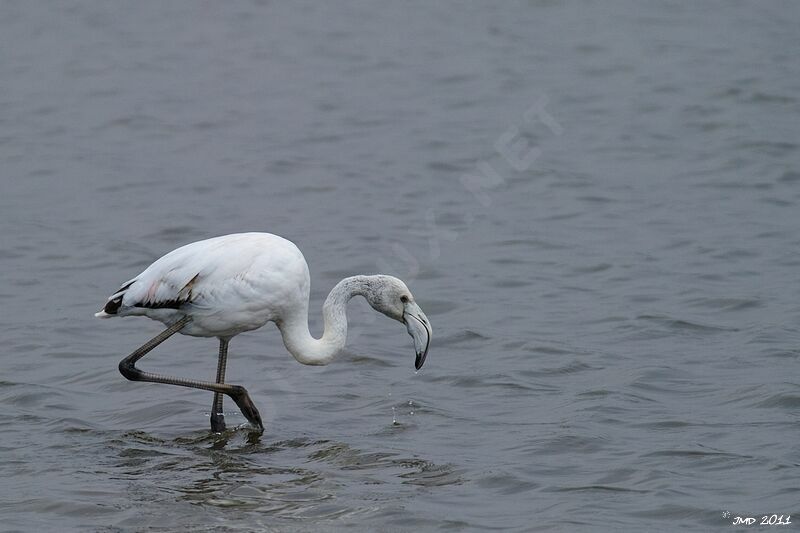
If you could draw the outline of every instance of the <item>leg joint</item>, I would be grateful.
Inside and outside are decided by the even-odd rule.
[[[243,386],[239,385],[230,385],[230,394],[233,399],[240,398],[247,395],[247,390]]]
[[[133,381],[138,381],[141,374],[141,371],[135,367],[134,363],[127,361],[127,359],[123,359],[119,364],[118,368],[121,374],[127,379]]]

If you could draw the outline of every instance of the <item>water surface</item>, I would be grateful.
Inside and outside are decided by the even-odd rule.
[[[794,2],[606,3],[560,0],[490,4],[424,3],[139,3],[123,7],[90,0],[55,4],[7,1],[0,6],[0,335],[4,345],[0,362],[0,513],[5,531],[643,531],[734,529],[722,512],[745,516],[797,513],[799,372],[800,82],[800,10]],[[92,316],[114,288],[181,243],[252,229],[284,235],[303,249],[312,271],[312,328],[321,331],[320,308],[326,293],[342,276],[380,271],[404,278],[434,325],[434,343],[423,371],[413,373],[413,346],[404,329],[353,300],[348,348],[332,366],[302,367],[287,354],[274,327],[238,336],[231,344],[228,380],[248,387],[268,426],[260,439],[240,431],[208,434],[209,393],[123,380],[117,361],[161,329],[145,318],[97,322]],[[211,339],[172,338],[141,363],[159,372],[209,379],[214,375],[217,346]],[[228,424],[245,422],[228,401]]]

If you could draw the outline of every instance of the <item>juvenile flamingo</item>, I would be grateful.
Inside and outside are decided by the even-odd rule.
[[[240,233],[194,242],[176,249],[157,260],[137,276],[122,285],[95,316],[101,318],[142,315],[164,323],[168,328],[137,349],[119,363],[119,371],[129,380],[170,384],[215,392],[211,412],[211,428],[215,433],[225,430],[222,394],[230,396],[250,423],[259,431],[263,431],[263,422],[245,387],[224,383],[228,346],[233,337],[243,332],[257,329],[273,321],[281,332],[284,345],[299,363],[310,365],[326,365],[344,348],[347,334],[346,304],[353,296],[362,295],[374,309],[404,324],[413,339],[416,353],[415,368],[420,369],[425,362],[432,334],[431,324],[402,280],[388,275],[361,275],[344,278],[331,291],[323,304],[324,332],[320,339],[313,338],[308,327],[310,279],[308,266],[301,252],[291,241],[269,233]],[[218,337],[219,353],[216,383],[144,372],[134,365],[138,360],[175,333],[199,337]]]

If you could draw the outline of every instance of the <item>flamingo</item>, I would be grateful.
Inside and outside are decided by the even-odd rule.
[[[253,232],[226,235],[190,243],[167,253],[111,295],[96,317],[143,316],[162,322],[168,327],[119,362],[120,373],[129,380],[169,384],[214,392],[211,414],[211,431],[220,432],[226,429],[222,408],[224,394],[231,398],[254,429],[263,432],[261,416],[244,386],[225,383],[225,375],[229,342],[234,336],[274,322],[280,331],[284,345],[297,361],[306,365],[326,365],[345,347],[347,332],[346,304],[354,296],[363,296],[373,309],[404,324],[413,339],[416,354],[415,367],[418,371],[425,362],[432,334],[431,324],[402,280],[388,275],[358,275],[342,279],[330,292],[323,305],[324,333],[320,339],[313,338],[308,327],[310,278],[308,266],[301,252],[294,243],[277,235]],[[198,337],[216,337],[220,340],[216,382],[166,376],[143,371],[136,367],[136,362],[175,333]]]

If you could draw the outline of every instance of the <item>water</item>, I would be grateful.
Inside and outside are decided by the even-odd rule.
[[[119,6],[89,0],[63,3],[5,2],[0,6],[0,335],[4,347],[0,361],[0,513],[3,531],[615,531],[732,530],[733,517],[798,514],[800,309],[798,295],[800,204],[799,8],[794,2],[601,3],[562,0],[502,3],[141,3]],[[287,355],[273,326],[232,341],[227,380],[248,387],[268,427],[259,439],[240,429],[218,437],[207,432],[212,395],[173,387],[126,382],[116,369],[118,360],[161,329],[146,318],[97,322],[92,316],[110,292],[162,254],[192,240],[243,230],[270,231],[290,238],[303,249],[312,271],[312,327],[319,333],[321,301],[344,275],[382,271],[404,277],[434,325],[435,338],[425,368],[415,375],[413,347],[404,329],[355,300],[351,306],[348,350],[328,368],[303,367]],[[214,376],[217,346],[213,340],[172,338],[142,362],[146,369],[207,379]],[[228,424],[245,422],[228,400]]]

